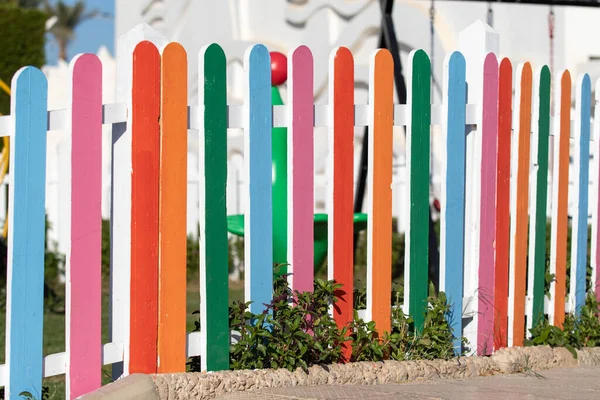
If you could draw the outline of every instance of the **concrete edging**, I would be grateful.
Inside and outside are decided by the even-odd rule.
[[[229,392],[255,390],[273,387],[309,386],[327,384],[348,384],[361,385],[384,384],[443,379],[458,379],[499,374],[524,372],[530,370],[545,370],[553,368],[571,368],[579,366],[600,366],[600,348],[588,348],[577,351],[578,355],[576,360],[569,351],[563,348],[551,348],[546,346],[518,347],[500,350],[490,357],[466,357],[446,361],[442,360],[364,362],[310,367],[307,374],[299,369],[293,372],[283,369],[274,369],[226,371],[210,373],[188,373],[145,375],[132,375],[81,398],[87,400],[104,400],[119,399],[123,400],[152,399],[168,400],[211,399]],[[108,389],[118,384],[120,388]],[[134,393],[137,388],[141,390],[139,394]]]
[[[76,399],[89,400],[160,400],[156,385],[154,383],[151,375],[139,374],[133,374],[106,385],[91,393],[79,397]]]

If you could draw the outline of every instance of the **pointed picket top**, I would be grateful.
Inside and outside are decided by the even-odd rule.
[[[145,22],[142,22],[120,36],[118,40],[120,42],[124,41],[124,39],[128,40],[134,38],[138,38],[137,41],[147,40],[153,42],[164,40],[166,40],[163,34]]]
[[[113,56],[106,46],[102,45],[102,47],[101,45],[96,53],[96,56],[103,62],[106,60],[114,60],[115,57]]]
[[[117,63],[117,91],[116,95],[117,101],[126,101],[130,93],[131,87],[132,55],[135,48],[141,41],[148,41],[152,43],[159,49],[163,48],[168,42],[167,38],[161,33],[144,22],[139,24],[119,37],[117,41],[117,49],[116,53]]]
[[[469,68],[469,58],[475,56],[480,57],[482,62],[488,53],[492,52],[497,54],[499,50],[499,46],[500,36],[498,32],[480,19],[468,26],[459,33],[459,48],[464,54],[467,61],[467,68]]]
[[[468,86],[468,96],[469,102],[480,102],[482,93],[483,65],[486,56],[490,53],[498,54],[500,37],[498,32],[481,20],[477,20],[459,33],[459,44],[458,48],[462,53],[467,61],[466,70]]]
[[[461,31],[459,33],[459,47],[462,48],[464,43],[476,44],[481,46],[480,51],[489,50],[489,47],[497,47],[499,43],[499,33],[493,28],[482,20],[478,19]]]

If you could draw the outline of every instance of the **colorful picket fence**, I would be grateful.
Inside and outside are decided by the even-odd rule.
[[[333,314],[340,327],[353,320],[353,147],[355,126],[370,126],[369,165],[367,308],[365,314],[382,333],[391,327],[392,149],[394,127],[406,126],[410,221],[406,235],[405,308],[420,330],[427,299],[430,128],[436,124],[443,128],[446,153],[442,194],[440,286],[448,297],[458,353],[465,314],[477,313],[476,335],[470,344],[482,356],[502,347],[522,345],[527,329],[545,313],[556,326],[561,326],[566,312],[577,312],[585,302],[588,210],[592,209],[592,284],[599,298],[599,204],[588,205],[588,181],[591,174],[598,192],[600,108],[596,106],[592,136],[590,76],[577,79],[573,130],[571,126],[571,79],[569,71],[554,75],[555,91],[551,91],[551,72],[545,66],[534,73],[529,63],[519,64],[514,83],[512,62],[487,53],[482,64],[479,103],[467,103],[467,61],[461,52],[453,52],[444,59],[444,104],[430,105],[430,60],[422,49],[411,52],[407,68],[408,105],[393,104],[393,59],[387,50],[375,50],[370,61],[369,105],[354,105],[354,59],[348,48],[335,49],[330,57],[329,105],[313,104],[313,59],[310,49],[302,45],[289,53],[288,99],[285,106],[271,106],[270,54],[264,45],[253,45],[245,54],[245,104],[227,105],[226,56],[219,44],[208,45],[199,53],[198,105],[188,106],[187,56],[179,43],[159,44],[140,39],[132,44],[119,104],[102,104],[102,67],[95,55],[80,55],[71,62],[70,99],[67,109],[47,111],[47,81],[39,69],[25,66],[12,78],[12,115],[0,117],[0,134],[12,137],[9,212],[6,363],[0,367],[0,382],[11,400],[25,390],[40,397],[42,378],[66,373],[68,398],[74,398],[100,387],[102,364],[122,364],[123,374],[183,372],[188,356],[201,355],[203,369],[214,371],[229,368],[228,287],[228,239],[226,226],[227,128],[244,128],[247,195],[245,258],[245,294],[253,312],[260,312],[272,296],[271,127],[288,126],[288,227],[291,285],[295,290],[313,290],[313,127],[329,127],[329,276],[345,286]],[[71,237],[67,268],[66,352],[42,357],[44,218],[46,134],[65,129],[72,135],[71,166]],[[200,136],[200,249],[201,333],[186,333],[186,165],[188,128]],[[113,124],[113,196],[112,243],[127,252],[112,256],[112,337],[110,344],[101,342],[101,124]],[[474,151],[478,176],[476,210],[466,209],[468,135],[481,139]],[[548,304],[544,298],[546,210],[549,201],[552,206],[551,272],[556,274]],[[568,214],[568,195],[576,199],[576,212],[573,219],[570,287],[566,288]],[[569,145],[572,136],[575,144],[575,193],[568,193]],[[466,237],[476,231],[477,262],[465,263]],[[477,293],[465,292],[465,277],[470,274],[477,277]],[[553,135],[556,164],[550,172],[548,160],[549,139]],[[477,211],[476,230],[466,225],[465,215]],[[590,148],[593,135],[595,165],[590,169]],[[555,117],[550,114],[551,94],[555,102]],[[552,193],[547,192],[549,172],[552,176]]]

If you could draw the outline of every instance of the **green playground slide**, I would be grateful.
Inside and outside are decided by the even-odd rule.
[[[272,129],[273,187],[272,191],[273,239],[273,260],[275,265],[285,264],[275,273],[278,275],[287,273],[287,229],[287,128],[278,127]],[[321,266],[327,255],[328,239],[327,214],[315,214],[314,221],[314,263],[315,269]],[[238,236],[244,236],[244,214],[228,215],[228,232]],[[367,214],[357,212],[354,216],[354,227],[355,233],[367,228]],[[272,86],[272,99],[273,105],[283,105],[278,87]]]

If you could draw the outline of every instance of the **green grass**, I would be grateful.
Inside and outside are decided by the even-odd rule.
[[[56,312],[46,311],[44,314],[44,333],[43,350],[44,356],[65,351],[65,316],[64,312]],[[189,332],[193,330],[195,326],[193,321],[197,320],[197,315],[192,315],[193,311],[199,309],[199,279],[193,277],[188,281],[187,290],[187,302],[186,306],[187,322],[187,331]],[[54,400],[65,399],[65,374],[44,379],[43,384],[49,387],[50,399]],[[106,344],[109,340],[109,333],[108,329],[109,325],[109,295],[108,286],[104,284],[102,303],[102,342]],[[2,310],[0,313],[0,363],[5,363],[5,329],[6,321],[5,314]],[[230,285],[230,303],[236,300],[243,300],[244,288],[243,283],[232,283]],[[111,382],[111,365],[103,366],[102,383],[106,384]],[[64,298],[64,290],[58,294]]]

